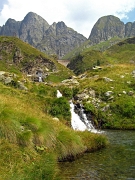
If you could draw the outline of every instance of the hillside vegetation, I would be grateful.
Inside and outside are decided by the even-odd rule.
[[[106,50],[117,43],[123,40],[124,40],[124,38],[120,38],[116,36],[117,37],[114,37],[108,40],[101,42],[97,44],[92,45],[90,40],[85,41],[82,45],[76,48],[75,48],[64,56],[62,59],[67,59],[71,60],[81,53],[87,51],[93,50],[100,51],[102,52]]]
[[[2,71],[6,71],[18,74],[18,75],[22,76],[23,72],[23,76],[28,78],[28,76],[30,80],[32,80],[36,78],[36,72],[40,70],[42,71],[43,77],[43,81],[54,82],[59,82],[69,77],[73,74],[70,70],[61,65],[57,63],[56,59],[52,58],[41,52],[35,48],[15,37],[12,37],[0,36],[0,70]]]
[[[97,150],[106,146],[108,142],[105,136],[88,132],[78,132],[71,129],[70,121],[71,117],[68,99],[68,95],[64,97],[58,98],[56,96],[57,92],[57,88],[61,88],[60,84],[56,84],[73,74],[71,71],[60,65],[54,60],[27,44],[14,37],[0,37],[0,157],[1,161],[0,166],[0,180],[16,180],[53,179],[60,179],[58,161],[73,160],[86,151],[90,151]],[[33,81],[37,68],[42,69],[42,72],[48,74],[46,78],[44,77],[42,82]]]
[[[102,70],[93,70],[90,72],[85,73],[85,78],[78,78],[78,82],[80,83],[80,90],[76,96],[77,102],[82,102],[86,111],[92,115],[95,126],[103,128],[118,129],[135,129],[135,110],[134,112],[135,106],[135,67],[134,65],[126,64],[116,64],[118,65],[104,66],[103,65]]]
[[[75,101],[83,104],[86,111],[89,117],[90,113],[93,117],[93,122],[95,126],[103,128],[120,129],[135,129],[135,115],[134,111],[135,107],[135,37],[129,38],[114,45],[103,52],[92,50],[84,51],[74,58],[68,66],[78,75],[76,79],[79,84],[79,91],[75,97]]]
[[[84,73],[85,71],[92,70],[93,66],[100,65],[100,64],[104,64],[104,58],[101,52],[99,51],[91,50],[87,50],[89,51],[85,51],[78,55],[74,58],[71,61],[68,65],[67,67],[71,69],[71,71],[72,69],[74,73],[78,75]]]
[[[130,63],[134,65],[135,61],[135,37],[131,38],[129,38],[123,41],[122,41],[111,47],[109,49],[104,52],[105,57],[109,60],[110,60],[110,63]]]
[[[129,38],[119,42],[116,44],[107,49],[108,50],[103,51],[100,49],[107,45],[108,48],[108,42],[108,41],[95,45],[89,48],[84,49],[83,51],[71,59],[71,61],[68,65],[69,68],[73,70],[76,75],[80,74],[88,70],[90,70],[94,67],[92,66],[101,66],[109,64],[129,63],[134,64],[135,62],[135,37],[131,38]],[[110,41],[111,43],[111,40]]]

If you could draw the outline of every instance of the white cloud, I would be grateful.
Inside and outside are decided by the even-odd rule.
[[[71,27],[76,30],[80,33],[84,34],[87,38],[89,36],[91,29],[97,20],[101,17],[107,15],[115,15],[120,18],[128,18],[126,14],[135,8],[135,0],[116,0],[118,1],[110,0],[101,0],[103,1],[97,0],[56,0],[58,1],[52,0],[25,0],[21,1],[17,0],[8,0],[8,2],[4,5],[2,10],[0,13],[0,25],[2,25],[6,22],[8,18],[12,18],[18,21],[22,20],[25,16],[27,13],[31,11],[36,13],[43,17],[50,25],[54,22],[63,21],[65,22],[67,26]]]

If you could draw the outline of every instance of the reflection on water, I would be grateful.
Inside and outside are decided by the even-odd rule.
[[[60,168],[61,172],[60,173],[63,179],[80,180],[135,180],[135,131],[107,131],[105,132],[108,137],[110,141],[110,146],[105,149],[103,149],[94,153],[92,153],[84,154],[84,156],[73,162],[60,163]]]

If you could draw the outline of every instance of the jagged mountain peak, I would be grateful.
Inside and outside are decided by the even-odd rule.
[[[48,54],[57,54],[60,58],[62,57],[70,51],[77,46],[80,46],[86,39],[84,36],[78,33],[72,29],[66,26],[66,25],[63,21],[57,22],[59,23],[54,23],[50,26],[47,21],[40,16],[33,12],[29,12],[24,18],[22,21],[18,22],[14,20],[8,20],[6,24],[6,26],[2,26],[0,29],[0,35],[4,35],[11,36],[15,35],[24,41],[27,42],[33,46]]]
[[[10,18],[6,21],[5,25],[7,25],[11,23],[16,23],[16,20],[15,20],[11,18]]]
[[[61,21],[57,23],[57,26],[61,28],[65,27],[67,25],[62,21]]]
[[[33,21],[34,22],[39,21],[45,23],[46,23],[46,24],[49,28],[49,25],[47,21],[39,15],[33,12],[29,12],[24,18],[23,21],[30,23],[28,22]]]

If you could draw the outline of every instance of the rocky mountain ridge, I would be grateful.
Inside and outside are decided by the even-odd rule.
[[[13,36],[15,36],[19,38],[25,42],[27,42],[31,45],[48,54],[57,54],[59,59],[60,58],[77,46],[80,46],[86,39],[84,36],[78,33],[72,29],[66,26],[64,22],[53,23],[51,26],[40,16],[35,13],[31,12],[29,12],[24,18],[22,21],[16,21],[13,19],[8,19],[6,23],[6,24],[1,27],[0,28],[0,35]]]
[[[29,12],[24,18],[22,21],[16,21],[13,19],[8,19],[6,23],[6,24],[1,27],[0,28],[0,35],[14,36],[18,37],[22,40],[39,49],[39,50],[48,54],[56,54],[60,60],[61,59],[68,53],[75,48],[80,47],[81,47],[81,45],[87,41],[87,38],[75,31],[71,28],[67,27],[65,23],[62,21],[57,23],[55,22],[51,25],[49,25],[47,21],[40,16],[35,13],[31,12]],[[117,42],[126,38],[135,36],[135,22],[129,22],[125,24],[118,18],[112,15],[108,15],[100,18],[98,20],[93,27],[89,37],[88,39],[89,43],[85,43],[87,44],[85,48],[101,43],[111,39],[114,38],[120,38],[115,40]],[[113,43],[109,44],[109,46],[111,46],[116,43],[115,42],[114,40]]]

